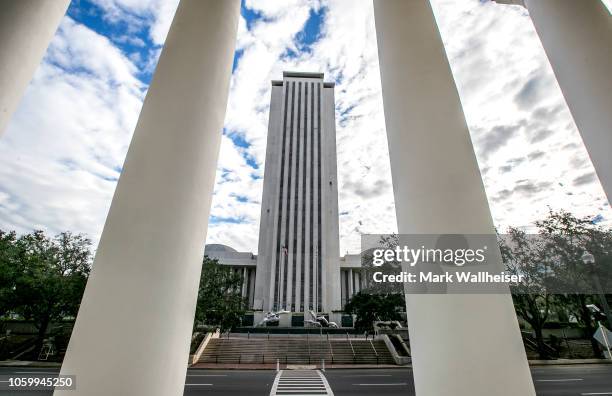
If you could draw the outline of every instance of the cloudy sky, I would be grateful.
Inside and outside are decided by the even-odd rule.
[[[0,139],[0,229],[26,232],[39,228],[54,234],[66,230],[87,233],[97,244],[138,115],[178,0],[73,0],[5,135]],[[257,251],[257,244],[271,79],[281,79],[283,70],[324,72],[327,80],[336,82],[336,107],[341,253],[358,251],[360,233],[390,233],[396,231],[393,198],[380,85],[372,0],[245,0],[243,6],[207,242],[225,243],[239,250]],[[486,0],[431,0],[462,101],[495,223],[501,230],[509,225],[527,227],[546,214],[548,208],[569,210],[578,215],[591,215],[604,224],[612,225],[612,213],[526,10],[520,7],[499,5]]]

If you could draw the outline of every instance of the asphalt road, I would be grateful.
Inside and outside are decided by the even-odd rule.
[[[612,395],[612,365],[573,365],[569,366],[548,366],[531,368],[538,396],[589,396]],[[325,374],[331,388],[336,396],[370,395],[401,396],[415,395],[411,369],[397,369],[339,369],[327,370]],[[190,369],[187,376],[184,396],[209,395],[239,396],[246,395],[252,396],[261,395],[268,396],[276,374],[274,371],[254,370],[213,370]],[[0,367],[1,380],[6,380],[7,376],[41,376],[57,374],[58,370],[54,369],[20,368]],[[33,396],[47,396],[53,394],[49,391],[0,390],[0,395]],[[6,382],[1,385],[5,390]]]
[[[574,365],[570,366],[557,366],[531,367],[532,374],[538,396],[583,396],[612,395],[612,365]],[[404,396],[415,395],[411,369],[396,369],[384,370],[376,369],[368,370],[327,370],[326,375],[335,396],[362,395],[380,395],[391,396],[400,395]]]

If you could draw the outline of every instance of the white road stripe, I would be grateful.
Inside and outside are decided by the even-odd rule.
[[[225,377],[228,375],[219,375],[201,374],[187,374],[187,377]]]
[[[391,377],[391,375],[389,374],[366,374],[364,375],[348,375],[342,376],[346,378],[353,377]]]
[[[538,382],[568,382],[579,381],[583,381],[583,379],[581,378],[574,378],[572,379],[545,379],[535,380]]]
[[[367,383],[351,384],[354,386],[405,386],[408,384],[405,382],[401,383]]]
[[[185,384],[185,386],[213,386],[213,384],[203,383],[199,384]]]
[[[586,396],[603,395],[612,395],[612,392],[594,392],[592,393],[581,393],[582,396]]]

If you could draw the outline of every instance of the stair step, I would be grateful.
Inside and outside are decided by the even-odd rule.
[[[198,362],[211,363],[275,363],[277,360],[284,363],[299,364],[308,364],[324,359],[328,362],[354,364],[394,364],[393,360],[385,344],[381,341],[336,339],[332,340],[308,338],[276,339],[232,339],[211,339]]]

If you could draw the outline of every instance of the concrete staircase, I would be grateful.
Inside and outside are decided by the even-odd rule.
[[[395,364],[389,351],[383,341],[359,339],[331,339],[312,337],[296,337],[250,338],[238,337],[236,338],[225,338],[211,339],[199,359],[197,363],[242,364],[270,364],[278,361],[282,364],[298,365],[319,364],[323,358],[327,364]]]

